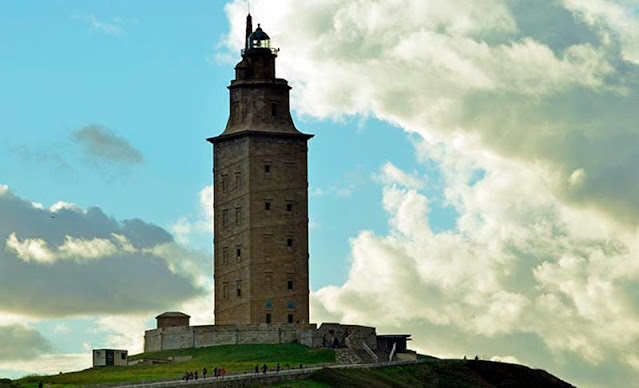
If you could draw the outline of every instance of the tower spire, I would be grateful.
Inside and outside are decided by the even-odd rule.
[[[245,49],[249,49],[249,37],[253,31],[252,28],[252,19],[251,15],[249,10],[249,12],[246,19],[246,26],[245,45]],[[249,8],[250,10],[250,6],[249,4]]]

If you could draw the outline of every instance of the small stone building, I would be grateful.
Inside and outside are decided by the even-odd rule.
[[[408,349],[407,345],[407,341],[411,340],[410,334],[398,334],[396,335],[377,335],[377,349],[381,352],[391,355],[394,359],[389,361],[403,361],[416,360],[416,352]]]
[[[189,326],[190,322],[190,316],[186,314],[179,312],[166,312],[156,317],[157,324],[157,328],[178,327],[185,326]]]
[[[128,366],[128,350],[106,349],[93,349],[93,367],[116,366]]]

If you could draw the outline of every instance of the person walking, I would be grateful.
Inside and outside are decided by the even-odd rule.
[[[265,373],[266,375],[267,371],[268,368],[266,364],[263,364],[262,369],[264,375]]]
[[[214,377],[217,378],[218,376],[218,369],[216,366],[214,369]]]
[[[278,362],[276,366],[276,373],[279,373],[281,366],[280,368],[280,363]]]
[[[259,366],[257,363],[255,366],[255,374],[258,375],[259,373]]]
[[[202,373],[203,379],[206,379],[207,372],[208,372],[206,367],[205,366],[202,370]]]

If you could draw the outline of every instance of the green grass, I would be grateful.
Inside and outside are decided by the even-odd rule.
[[[228,372],[243,371],[253,371],[257,362],[260,366],[265,362],[270,369],[274,369],[278,361],[283,368],[288,364],[292,367],[296,367],[301,363],[305,365],[334,362],[334,351],[329,349],[314,349],[298,344],[279,344],[277,345],[233,345],[202,348],[155,352],[131,356],[130,360],[143,359],[167,359],[172,356],[192,356],[191,360],[177,363],[154,365],[137,365],[126,367],[110,367],[92,368],[82,371],[50,376],[31,376],[15,381],[23,387],[37,387],[39,381],[51,381],[52,387],[61,388],[114,383],[129,381],[153,380],[169,378],[181,377],[185,370],[197,370],[199,374],[204,366],[212,375],[214,367],[223,366]]]
[[[311,374],[304,380],[283,381],[272,385],[281,388],[326,388],[335,387],[372,388],[401,387],[476,388],[503,387],[534,388],[545,387],[568,388],[572,386],[543,371],[531,369],[525,366],[485,361],[457,360],[440,360],[433,357],[419,355],[418,359],[425,360],[422,364],[369,369],[325,368]],[[165,359],[178,356],[192,356],[190,360],[172,364],[93,368],[78,372],[49,376],[29,376],[14,382],[11,388],[26,387],[36,387],[39,381],[51,381],[53,388],[61,388],[114,383],[129,381],[154,380],[181,377],[185,370],[200,370],[205,366],[211,375],[214,367],[224,366],[228,372],[245,371],[251,374],[257,362],[260,366],[265,362],[272,371],[278,361],[284,368],[288,364],[292,367],[322,363],[334,362],[334,352],[330,349],[313,349],[297,344],[281,344],[277,345],[238,345],[156,352],[133,356],[129,359]]]

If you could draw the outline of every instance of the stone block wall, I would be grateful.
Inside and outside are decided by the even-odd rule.
[[[345,347],[345,334],[354,333],[351,337],[353,348],[361,350],[363,341],[374,350],[376,346],[376,335],[375,328],[355,325],[343,325],[335,323],[324,323],[319,328],[314,324],[299,325],[273,324],[235,325],[214,325],[175,327],[160,328],[146,331],[144,352],[174,349],[243,344],[263,344],[300,343],[307,346],[317,348],[325,346],[329,347],[333,344],[332,339],[337,337],[339,347]]]

